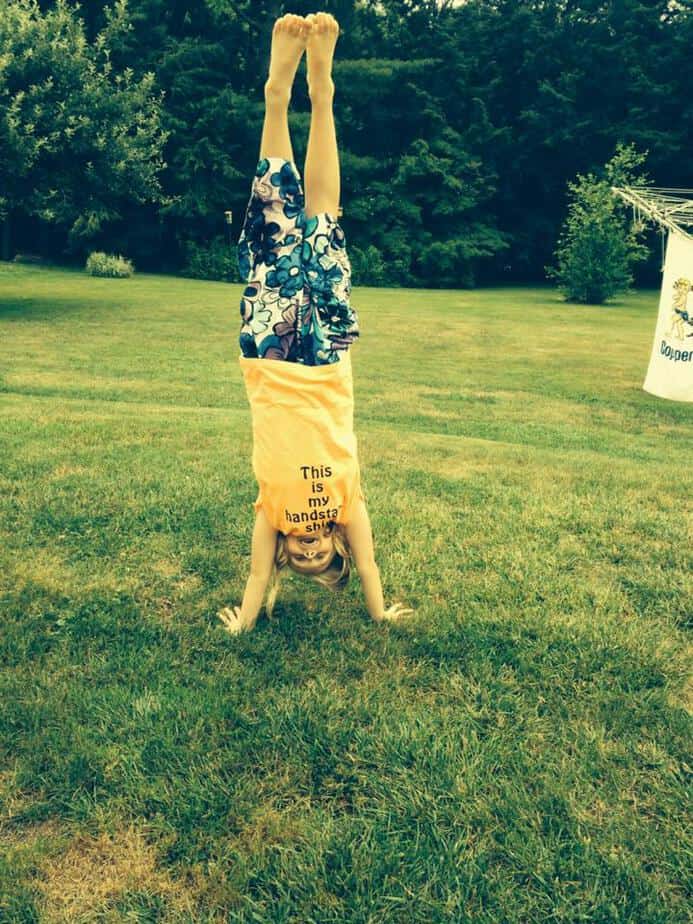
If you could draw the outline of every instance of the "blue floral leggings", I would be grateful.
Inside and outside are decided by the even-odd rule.
[[[307,218],[300,175],[295,163],[280,157],[264,157],[258,163],[238,245],[238,265],[246,286],[240,301],[241,329],[239,341],[244,357],[274,359],[317,365],[336,362],[359,334],[357,313],[350,304],[351,268],[345,245],[345,235],[336,217],[326,212]]]

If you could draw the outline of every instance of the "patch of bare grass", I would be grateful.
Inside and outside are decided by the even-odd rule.
[[[196,901],[187,888],[159,866],[158,849],[147,841],[142,831],[132,824],[113,832],[102,832],[96,835],[80,832],[68,840],[53,827],[49,829],[44,855],[36,860],[37,873],[34,883],[40,897],[37,903],[42,924],[77,924],[96,920],[113,921],[122,920],[116,905],[131,892],[143,892],[161,898],[174,915],[194,914]],[[35,838],[23,836],[25,850],[36,849]]]

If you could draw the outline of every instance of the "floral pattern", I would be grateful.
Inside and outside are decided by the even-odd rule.
[[[280,296],[294,296],[304,288],[305,280],[301,260],[301,247],[297,246],[290,254],[277,259],[272,269],[267,273],[265,278],[266,284],[272,288],[278,288]]]
[[[242,354],[247,357],[285,360],[313,365],[335,362],[359,335],[357,312],[350,303],[351,273],[344,232],[336,217],[326,212],[308,218],[304,209],[305,201],[299,172],[294,162],[278,157],[260,158],[252,183],[251,194],[238,244],[238,265],[246,284],[240,303],[241,329],[239,341]]]

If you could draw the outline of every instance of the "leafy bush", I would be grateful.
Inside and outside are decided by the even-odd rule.
[[[87,273],[94,276],[123,278],[132,276],[134,270],[132,262],[119,255],[113,255],[100,251],[95,251],[90,253],[87,259],[85,269]]]
[[[388,282],[385,262],[381,252],[372,244],[363,249],[355,245],[351,245],[347,248],[352,271],[352,285],[371,286],[385,286]]]
[[[181,275],[194,278],[232,282],[246,282],[240,278],[237,257],[237,250],[235,245],[229,245],[228,241],[222,236],[217,236],[203,247],[191,240],[183,241],[182,246],[185,257],[185,262],[181,270]]]
[[[475,282],[470,260],[467,258],[465,242],[454,239],[442,241],[434,241],[427,245],[423,246],[417,260],[417,268],[426,287],[433,288],[470,288],[474,286]]]
[[[628,291],[633,283],[631,266],[647,257],[647,249],[638,239],[641,229],[630,225],[627,209],[611,190],[612,186],[643,185],[643,178],[635,176],[632,171],[644,161],[646,154],[638,154],[632,146],[624,146],[618,143],[613,159],[605,166],[601,179],[591,173],[586,176],[578,174],[575,182],[567,183],[572,199],[555,254],[558,267],[545,267],[547,276],[557,280],[559,290],[568,301],[593,304],[601,304],[616,293]]]

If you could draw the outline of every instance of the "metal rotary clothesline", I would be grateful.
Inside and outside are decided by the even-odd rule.
[[[628,187],[611,187],[612,192],[632,206],[634,219],[642,224],[646,220],[653,222],[670,231],[675,231],[693,240],[693,235],[688,229],[693,228],[693,189],[652,187]]]

